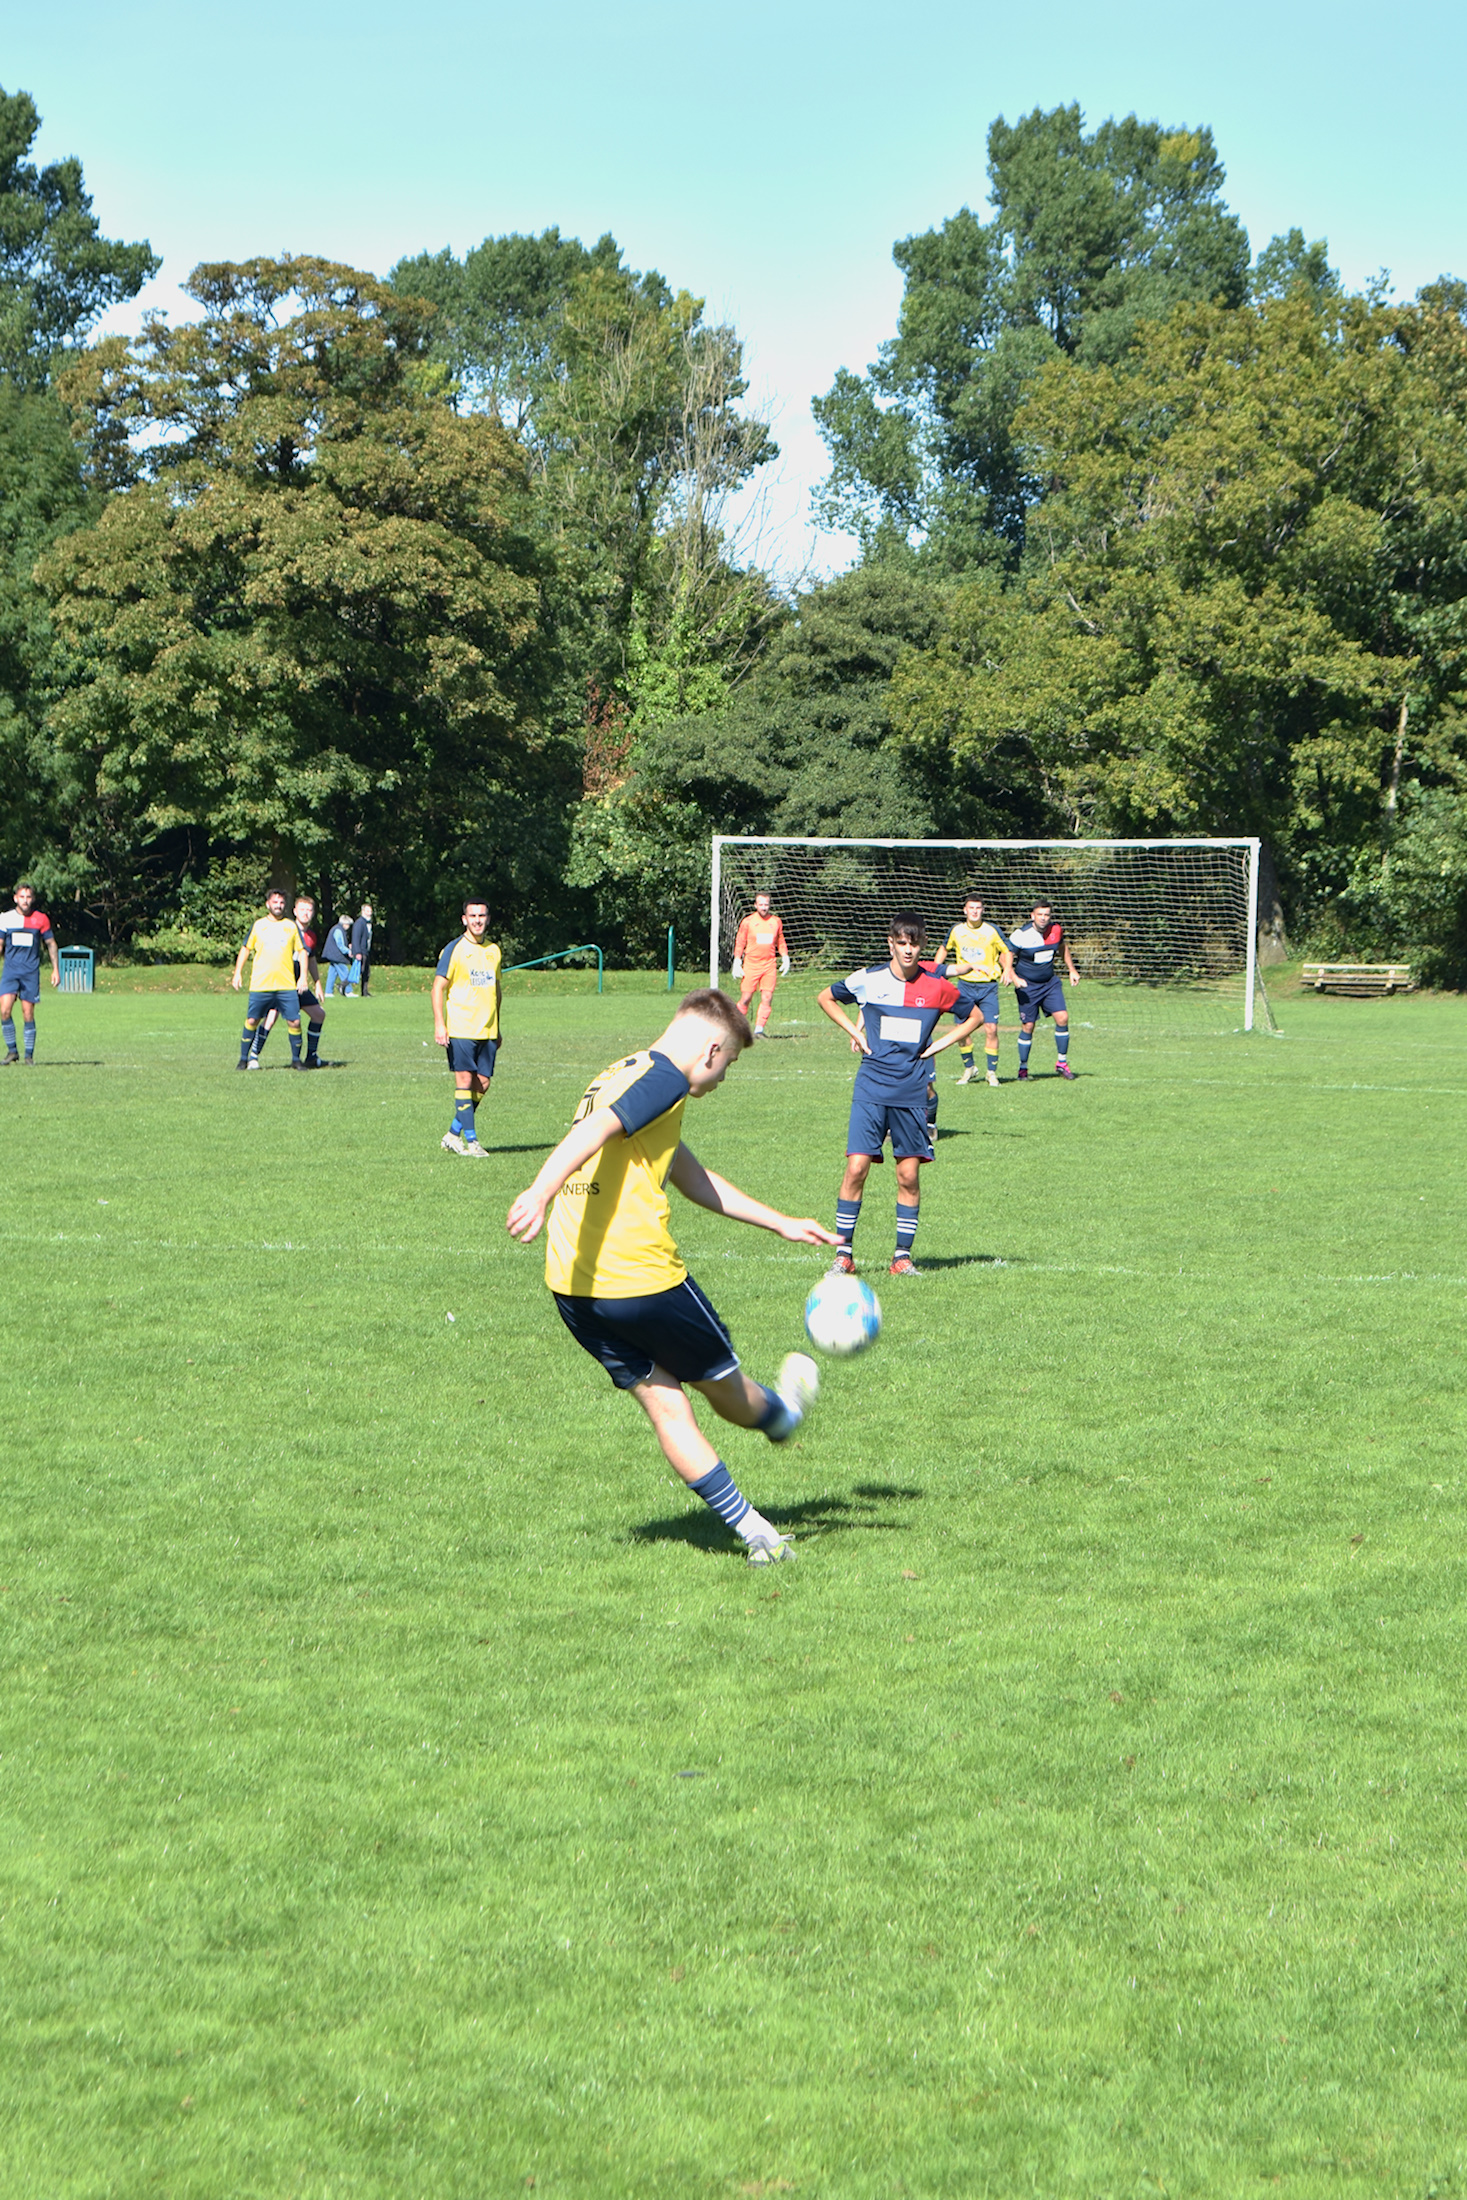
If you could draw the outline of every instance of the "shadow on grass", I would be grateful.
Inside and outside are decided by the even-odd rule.
[[[916,1254],[919,1269],[934,1271],[961,1268],[974,1265],[987,1265],[1004,1267],[1025,1265],[1021,1256],[976,1253],[950,1256],[928,1256],[918,1248]]]
[[[848,1495],[826,1494],[786,1506],[766,1505],[761,1508],[766,1519],[799,1539],[857,1531],[893,1532],[905,1526],[905,1519],[891,1516],[892,1508],[920,1501],[925,1494],[918,1488],[879,1483],[856,1484]],[[639,1524],[630,1531],[630,1540],[645,1543],[671,1541],[706,1550],[724,1552],[730,1547],[729,1533],[710,1511],[702,1509]]]
[[[489,1156],[543,1153],[551,1151],[552,1147],[549,1142],[541,1143],[486,1145],[484,1150]]]

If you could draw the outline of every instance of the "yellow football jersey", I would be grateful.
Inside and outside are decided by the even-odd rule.
[[[303,970],[307,960],[307,952],[298,927],[292,919],[275,919],[267,916],[256,920],[246,943],[246,953],[253,957],[249,984],[251,991],[297,990],[296,956],[300,956]]]
[[[445,1002],[445,1025],[450,1038],[498,1040],[499,1034],[499,1009],[501,950],[487,939],[477,944],[466,934],[444,948],[435,975],[448,981]]]
[[[686,1078],[666,1056],[646,1049],[612,1065],[587,1088],[574,1119],[579,1122],[598,1108],[612,1107],[626,1135],[611,1140],[566,1182],[551,1207],[547,1237],[546,1282],[551,1290],[564,1295],[603,1298],[641,1297],[674,1288],[687,1278],[672,1235],[665,1181],[680,1143],[683,1112],[689,1089]]]
[[[962,922],[953,926],[940,958],[943,962],[960,961],[968,965],[978,977],[986,981],[996,980],[1001,973],[1004,943],[998,931],[987,921],[975,927]]]

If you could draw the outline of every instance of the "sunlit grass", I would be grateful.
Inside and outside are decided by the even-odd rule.
[[[501,1218],[596,1068],[659,1028],[647,991],[519,997],[474,1167],[438,1150],[452,1106],[421,993],[333,1010],[319,1077],[233,1075],[239,1003],[210,994],[117,992],[42,1002],[40,1066],[1,1077],[11,1321],[0,1582],[0,2191],[36,2195],[659,2195],[968,2195],[1454,2191],[1467,2172],[1463,2021],[1461,1162],[1467,1007],[1454,1002],[1290,1003],[1283,1038],[1158,1044],[1079,1034],[1076,1083],[943,1090],[941,1161],[926,1177],[916,1284],[878,1278],[887,1329],[865,1361],[832,1368],[809,1433],[783,1453],[731,1431],[726,1456],[752,1498],[799,1537],[796,1565],[760,1576],[671,1482],[636,1414],[570,1341]],[[774,1040],[686,1121],[703,1158],[786,1208],[830,1214],[839,1174],[850,1057],[791,986]],[[756,1374],[795,1342],[812,1256],[681,1208],[681,1242]],[[874,1274],[891,1252],[892,1172],[874,1174],[857,1249]]]

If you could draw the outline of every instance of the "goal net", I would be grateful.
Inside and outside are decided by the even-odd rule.
[[[1257,839],[960,842],[716,836],[712,842],[711,983],[732,959],[737,930],[758,891],[770,892],[796,969],[837,974],[885,958],[888,921],[898,908],[914,908],[924,916],[933,950],[939,949],[969,892],[982,896],[986,917],[1007,935],[1045,901],[1063,923],[1083,985],[1070,1002],[1073,1025],[1181,1034],[1276,1028],[1256,966]]]

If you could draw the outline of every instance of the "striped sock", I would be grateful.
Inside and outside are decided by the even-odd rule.
[[[318,1059],[320,1042],[323,1025],[316,1023],[310,1023],[307,1038],[307,1059],[314,1062]]]
[[[850,1251],[861,1210],[861,1200],[838,1199],[836,1206],[836,1215],[838,1250]]]
[[[10,1053],[16,1053],[15,1032],[14,1021],[13,1017],[6,1017],[0,1025],[0,1030],[3,1034],[6,1049]]]
[[[252,1051],[256,1059],[260,1058],[269,1035],[269,1028],[263,1022],[255,1032],[252,1047]]]
[[[725,1464],[720,1459],[713,1469],[698,1481],[689,1485],[692,1492],[703,1500],[727,1526],[736,1530],[752,1509],[735,1484]]]
[[[1021,1069],[1027,1068],[1033,1041],[1032,1032],[1026,1034],[1021,1029],[1018,1040],[1019,1065]]]
[[[896,1255],[910,1254],[917,1230],[920,1211],[919,1204],[908,1205],[898,1201],[896,1207]]]
[[[1068,1027],[1056,1029],[1055,1037],[1058,1059],[1062,1061],[1067,1059],[1069,1040],[1070,1035]]]
[[[24,1052],[26,1060],[30,1060],[34,1057],[36,1038],[36,1025],[34,1019],[24,1023]]]

